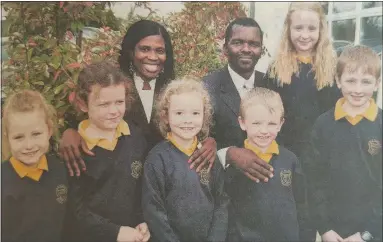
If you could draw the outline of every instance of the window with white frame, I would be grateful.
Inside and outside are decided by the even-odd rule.
[[[333,40],[334,47],[339,55],[343,48],[343,47],[349,44],[362,44],[370,47],[381,55],[382,49],[382,2],[323,2],[322,4],[327,15],[327,19],[329,24],[329,30]]]
[[[339,56],[346,45],[353,44],[362,44],[370,47],[382,57],[382,17],[382,2],[373,1],[369,2],[322,2],[322,5],[327,16],[329,27],[330,36],[332,36],[334,48]],[[376,97],[377,104],[382,108],[382,92],[383,87],[381,81],[379,90]]]

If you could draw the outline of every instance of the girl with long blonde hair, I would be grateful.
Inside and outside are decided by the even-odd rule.
[[[286,120],[285,127],[281,133],[281,141],[299,157],[301,155],[302,145],[306,142],[311,126],[319,115],[326,111],[334,105],[340,94],[334,83],[334,77],[336,61],[336,56],[329,37],[326,19],[321,4],[316,2],[312,3],[306,2],[295,2],[290,5],[285,21],[281,41],[275,59],[270,66],[265,78],[267,87],[276,91],[281,95],[286,111]]]
[[[313,124],[318,117],[334,105],[340,94],[334,83],[334,77],[336,62],[336,56],[331,43],[329,36],[326,18],[321,5],[319,2],[295,2],[291,3],[285,20],[280,44],[274,60],[270,66],[265,78],[267,87],[276,91],[281,95],[285,109],[285,124],[280,133],[279,142],[300,157],[307,141]],[[301,237],[306,241],[315,241],[315,231],[307,222],[302,222]]]

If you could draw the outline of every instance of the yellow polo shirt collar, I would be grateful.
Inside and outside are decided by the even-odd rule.
[[[84,120],[79,124],[78,131],[79,133],[85,141],[87,145],[87,146],[90,150],[97,146],[111,151],[115,149],[117,142],[119,137],[123,135],[130,135],[130,130],[128,125],[123,119],[116,128],[116,132],[112,142],[104,138],[92,138],[87,136],[85,130],[89,127],[90,123],[89,119],[85,120]]]
[[[366,109],[364,113],[357,115],[354,117],[352,117],[345,112],[343,108],[343,104],[345,103],[345,98],[340,98],[337,102],[335,108],[335,110],[334,114],[335,120],[338,120],[342,118],[346,118],[346,119],[350,124],[355,125],[360,122],[363,118],[363,117],[373,122],[376,118],[378,113],[378,107],[373,99],[370,99],[370,104],[368,108]]]
[[[252,151],[259,157],[263,160],[269,163],[274,153],[275,154],[279,154],[279,147],[276,141],[274,139],[268,148],[267,149],[265,153],[264,153],[258,148],[254,146],[249,143],[248,139],[247,138],[244,142],[244,147]]]
[[[307,64],[311,64],[312,62],[312,57],[310,56],[296,56],[297,59],[301,62]]]
[[[39,181],[42,175],[44,170],[48,172],[48,165],[47,160],[45,155],[43,155],[40,159],[37,166],[35,167],[31,167],[26,165],[12,156],[10,159],[10,162],[16,172],[21,178],[28,177],[35,181]]]
[[[196,150],[198,143],[197,137],[194,137],[194,139],[192,145],[188,148],[184,148],[179,145],[172,136],[171,133],[167,133],[167,140],[168,140],[177,148],[182,152],[188,156],[191,156],[194,151]]]

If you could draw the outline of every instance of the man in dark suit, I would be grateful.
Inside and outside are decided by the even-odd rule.
[[[246,134],[240,127],[238,121],[239,112],[241,97],[254,87],[261,85],[264,73],[254,70],[255,66],[262,54],[262,48],[263,34],[261,28],[255,20],[250,18],[238,18],[230,23],[226,30],[223,50],[228,59],[228,65],[221,69],[214,72],[203,78],[204,83],[208,90],[210,95],[214,110],[214,126],[212,129],[212,135],[215,139],[217,143],[218,155],[223,166],[225,167],[230,164],[234,165],[245,173],[251,179],[255,181],[261,180],[267,182],[272,176],[272,167],[268,164],[259,158],[251,151],[236,147],[241,147],[246,138]]]

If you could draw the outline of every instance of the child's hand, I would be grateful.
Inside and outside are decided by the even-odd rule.
[[[344,241],[342,237],[338,235],[335,231],[331,230],[325,233],[321,236],[322,240],[322,242],[340,242]]]
[[[118,242],[140,242],[142,241],[144,237],[140,232],[139,230],[126,226],[121,226],[118,234],[117,241]]]
[[[142,223],[136,226],[136,230],[137,230],[141,233],[143,237],[142,242],[146,242],[148,241],[150,237],[150,233],[148,227],[146,223]]]
[[[358,232],[352,235],[347,238],[344,239],[345,242],[364,242],[364,241],[361,236],[360,232]]]

